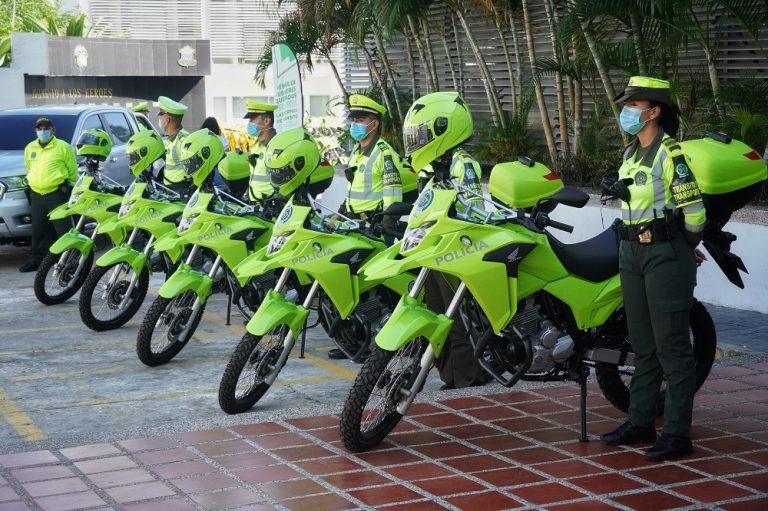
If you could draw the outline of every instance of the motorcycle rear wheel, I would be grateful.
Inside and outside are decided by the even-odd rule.
[[[427,341],[421,338],[408,343],[395,352],[384,350],[377,346],[373,346],[369,355],[356,378],[345,402],[340,421],[340,436],[345,447],[351,452],[361,452],[369,450],[376,446],[391,432],[403,416],[397,411],[397,406],[405,396],[401,391],[405,389],[410,390],[421,368],[420,364],[421,358],[427,346]]]
[[[93,264],[93,251],[89,253],[79,271],[77,270],[82,253],[76,249],[70,249],[61,254],[48,253],[42,261],[37,271],[34,283],[34,292],[38,300],[45,305],[53,305],[63,303],[73,296],[81,288],[89,273]],[[58,270],[58,274],[54,278],[53,271],[57,267],[59,260],[63,260],[61,266]]]
[[[204,313],[206,302],[202,303],[196,315],[192,317],[192,307],[197,296],[194,291],[188,290],[173,298],[157,297],[152,304],[146,314],[138,333],[136,350],[139,360],[146,365],[152,367],[158,366],[166,363],[173,359],[185,346],[194,333]]]
[[[135,314],[141,306],[147,293],[149,281],[149,272],[147,268],[143,268],[138,276],[136,284],[125,307],[121,308],[120,303],[129,285],[134,270],[127,263],[119,263],[111,266],[96,266],[88,275],[83,286],[79,302],[79,309],[82,321],[86,326],[95,331],[103,331],[119,328],[129,321]],[[113,284],[106,288],[112,277],[112,270],[126,272]],[[105,292],[107,293],[106,299],[99,296]]]
[[[266,382],[267,378],[278,375],[287,360],[284,343],[285,338],[289,330],[287,326],[282,325],[262,336],[255,336],[247,332],[235,349],[223,373],[219,388],[218,396],[221,409],[228,414],[237,414],[245,412],[254,406],[266,393],[272,385]]]
[[[716,351],[716,333],[713,321],[705,306],[700,301],[695,301],[690,313],[690,326],[696,370],[696,392],[703,385],[712,367]],[[598,363],[596,367],[596,376],[598,384],[606,399],[618,409],[628,413],[630,400],[629,381],[630,371],[623,371],[616,364]],[[662,416],[664,409],[665,393],[663,389],[659,395],[657,407],[657,414]]]

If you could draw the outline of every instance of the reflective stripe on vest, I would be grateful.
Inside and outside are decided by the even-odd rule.
[[[384,195],[384,191],[373,191],[373,179],[372,177],[373,167],[381,152],[380,148],[377,145],[371,155],[363,166],[363,175],[364,179],[362,191],[354,191],[350,190],[348,193],[348,199],[353,200],[365,201],[372,200],[382,200]],[[365,211],[368,209],[361,209],[361,211]]]
[[[176,184],[184,181],[187,177],[183,168],[180,163],[179,149],[183,141],[189,133],[181,129],[175,139],[171,142],[166,151],[166,158],[164,174],[164,178],[165,184]]]

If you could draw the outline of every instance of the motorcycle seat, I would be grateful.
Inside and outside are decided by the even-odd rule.
[[[600,282],[618,274],[619,269],[618,258],[618,242],[615,229],[610,227],[591,239],[572,244],[564,244],[550,236],[550,243],[553,250],[560,261],[569,272],[584,279],[594,282]]]

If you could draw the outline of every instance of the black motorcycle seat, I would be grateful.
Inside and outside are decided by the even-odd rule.
[[[618,274],[619,269],[618,260],[618,241],[614,227],[610,227],[591,239],[572,244],[564,244],[550,236],[550,245],[563,266],[571,273],[577,276],[593,282],[600,282]]]

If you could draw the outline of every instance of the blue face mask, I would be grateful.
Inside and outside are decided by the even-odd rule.
[[[253,137],[259,137],[262,131],[258,126],[253,123],[249,122],[246,127],[247,131],[248,134]]]
[[[36,131],[37,138],[39,142],[46,143],[51,140],[52,136],[53,136],[52,131],[51,129],[43,129],[45,130],[40,130]]]
[[[370,123],[366,124],[362,123],[351,123],[349,131],[352,138],[356,141],[360,141],[364,139],[368,134],[367,129]]]
[[[641,121],[640,118],[643,112],[644,112],[650,109],[643,110],[632,107],[624,106],[620,115],[620,121],[622,129],[630,135],[636,135],[645,125],[648,121]]]

